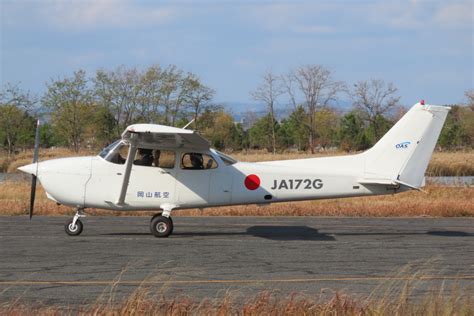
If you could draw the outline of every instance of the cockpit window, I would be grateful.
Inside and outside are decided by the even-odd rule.
[[[124,164],[126,160],[128,154],[129,146],[120,140],[116,141],[105,148],[100,152],[99,156],[105,159],[106,160],[116,164]]]
[[[134,165],[145,166],[152,166],[153,164],[154,158],[154,154],[152,149],[144,148],[138,148],[136,154],[136,158],[133,162]]]
[[[224,153],[217,151],[216,152],[221,160],[225,163],[224,164],[228,166],[229,165],[235,164],[238,161],[233,158],[229,156],[224,154]]]
[[[110,151],[119,143],[120,143],[121,140],[116,140],[116,141],[110,144],[103,149],[99,154],[99,156],[105,159],[105,158]]]

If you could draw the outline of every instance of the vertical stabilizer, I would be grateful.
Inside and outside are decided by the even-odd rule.
[[[417,103],[370,149],[364,153],[365,159],[365,167],[364,178],[369,179],[388,179],[404,183],[411,187],[418,188],[423,185],[424,175],[448,112],[451,108],[442,106],[424,105]]]

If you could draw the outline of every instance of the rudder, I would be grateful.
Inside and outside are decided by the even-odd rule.
[[[363,154],[365,157],[365,165],[364,178],[369,179],[384,179],[407,184],[411,187],[418,188],[422,186],[425,172],[448,112],[451,108],[442,106],[424,105],[417,103],[370,149]]]

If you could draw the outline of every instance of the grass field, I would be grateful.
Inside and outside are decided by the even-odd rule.
[[[474,216],[474,187],[445,187],[432,185],[424,188],[427,193],[415,191],[392,195],[326,200],[283,203],[276,203],[261,207],[253,205],[239,206],[231,206],[215,208],[207,208],[202,211],[197,209],[175,211],[172,216],[376,216],[380,217],[391,216],[438,216],[442,217],[461,216]],[[30,184],[25,182],[2,182],[0,186],[0,215],[17,215],[26,214],[29,202]],[[39,185],[36,193],[35,214],[42,215],[69,215],[73,212],[71,208],[57,205],[52,201],[47,199],[43,189]],[[89,209],[87,213],[101,215],[149,215],[156,213],[151,211],[141,212],[118,212]]]
[[[432,176],[474,176],[474,150],[469,151],[451,152],[434,152],[426,174]],[[254,162],[259,161],[282,160],[342,155],[346,155],[348,153],[330,151],[313,154],[302,152],[297,152],[279,153],[274,155],[263,151],[251,151],[247,152],[238,152],[229,154],[239,161]],[[25,151],[15,156],[9,160],[0,154],[0,172],[16,172],[17,167],[31,163],[33,154],[32,151]],[[93,151],[83,150],[77,154],[65,148],[57,148],[55,149],[45,149],[40,151],[40,161],[54,158],[76,156],[93,155],[97,155],[97,151]]]
[[[420,302],[412,301],[408,294],[403,291],[393,298],[375,300],[357,298],[350,295],[336,293],[331,299],[323,300],[318,297],[295,293],[282,298],[271,291],[263,292],[253,297],[247,298],[243,304],[236,303],[231,296],[218,299],[204,299],[198,302],[186,296],[170,297],[153,295],[151,290],[145,287],[135,291],[132,295],[118,302],[111,303],[97,303],[76,308],[64,306],[33,306],[19,302],[13,302],[0,305],[0,314],[5,315],[182,315],[322,315],[381,315],[447,315],[469,316],[474,314],[474,305],[469,293],[459,293],[454,290],[452,295],[445,296],[438,294],[429,295]]]
[[[254,296],[242,297],[238,291],[228,291],[220,297],[197,300],[184,295],[173,296],[166,293],[166,288],[154,288],[148,284],[153,283],[153,278],[148,278],[129,295],[122,298],[116,298],[115,293],[120,283],[119,279],[107,287],[94,303],[88,304],[78,307],[59,305],[37,305],[22,301],[21,297],[11,301],[0,304],[0,315],[167,315],[342,315],[434,315],[453,315],[466,316],[474,314],[474,301],[471,288],[461,288],[456,284],[449,286],[442,285],[433,286],[425,291],[425,295],[418,297],[413,294],[421,286],[422,279],[428,277],[421,273],[415,273],[407,276],[399,272],[390,280],[385,281],[374,289],[372,293],[365,296],[349,294],[328,289],[315,294],[290,293],[285,296],[275,290],[269,290],[261,292]]]

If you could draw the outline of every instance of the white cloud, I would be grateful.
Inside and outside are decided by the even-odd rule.
[[[33,19],[61,30],[87,30],[99,28],[117,28],[160,24],[172,22],[179,16],[178,11],[174,6],[158,6],[153,3],[149,4],[145,3],[135,2],[128,0],[104,0],[64,1],[54,0],[56,1],[34,2],[27,2],[19,3],[15,6],[11,5],[11,13],[21,17],[21,13],[26,11]],[[13,15],[9,22],[14,22],[15,18]]]
[[[357,26],[378,27],[386,27],[394,29],[407,30],[423,29],[427,27],[440,29],[451,28],[473,28],[474,5],[472,0],[453,0],[449,1],[435,0],[426,1],[414,0],[395,0],[383,1],[371,0],[367,1],[326,1],[318,2],[304,1],[282,2],[271,3],[266,2],[247,5],[246,15],[256,25],[268,31],[292,31],[298,33],[325,33],[352,30],[351,23],[357,23]]]
[[[473,5],[471,1],[420,1],[413,0],[400,2],[374,3],[369,9],[369,16],[372,22],[379,24],[388,26],[397,29],[416,29],[426,27],[441,29],[448,28],[473,28]]]
[[[88,65],[97,63],[97,62],[102,60],[106,58],[106,54],[102,52],[98,51],[87,51],[89,52],[77,53],[76,53],[69,55],[65,58],[67,64],[74,68],[82,68]]]
[[[284,29],[294,24],[301,16],[304,11],[301,10],[301,6],[282,3],[263,3],[261,4],[254,4],[245,6],[245,16],[258,25],[269,31]]]
[[[469,27],[474,28],[474,6],[473,2],[467,1],[465,2],[460,2],[449,4],[444,5],[438,10],[434,16],[434,21],[442,25],[450,27]]]
[[[322,34],[335,32],[335,28],[327,26],[309,25],[296,25],[298,26],[291,27],[291,30],[296,33],[311,34]]]
[[[290,32],[302,34],[320,34],[337,32],[337,25],[329,26],[329,21],[320,18],[329,12],[336,12],[341,9],[341,4],[337,3],[328,3],[324,2],[320,3],[295,1],[296,2],[281,2],[271,3],[267,2],[254,4],[245,6],[245,17],[258,27],[271,32]]]

